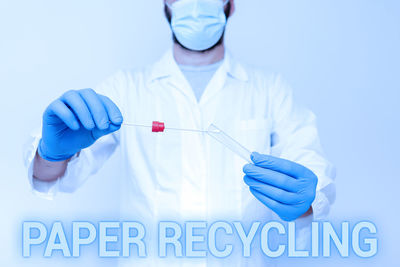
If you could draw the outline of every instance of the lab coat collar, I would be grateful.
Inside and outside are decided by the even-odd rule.
[[[150,78],[152,82],[158,79],[167,78],[167,77],[181,75],[179,67],[174,58],[172,49],[169,49],[153,67]],[[222,65],[223,71],[228,75],[238,80],[246,82],[248,79],[248,75],[246,71],[242,65],[234,60],[230,52],[226,51],[224,57],[224,61]]]

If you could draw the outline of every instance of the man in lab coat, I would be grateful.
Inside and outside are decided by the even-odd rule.
[[[57,192],[72,192],[81,186],[89,176],[97,172],[119,145],[121,153],[121,167],[123,183],[123,216],[134,215],[135,219],[153,223],[163,220],[181,221],[199,219],[209,222],[217,220],[250,222],[256,220],[264,222],[274,219],[298,222],[303,225],[309,225],[310,220],[322,218],[327,214],[334,199],[332,168],[323,156],[315,123],[315,116],[309,111],[295,105],[290,88],[278,77],[240,64],[225,50],[223,35],[228,17],[233,14],[235,7],[234,0],[165,0],[165,11],[173,33],[174,47],[152,66],[136,72],[119,72],[94,89],[73,90],[67,92],[50,104],[43,115],[42,134],[35,137],[27,154],[30,183],[36,191],[50,197]],[[147,128],[127,126],[123,123],[149,125],[155,120],[165,122],[169,127],[191,129],[207,129],[210,124],[214,124],[249,150],[259,152],[248,155],[250,164],[206,134],[175,131],[152,133]],[[202,261],[184,260],[174,264],[202,264],[219,265],[221,261],[209,258]],[[231,261],[232,266],[244,266],[253,260],[252,267],[258,261],[254,258]],[[153,257],[143,266],[160,265],[168,261]],[[303,243],[301,233],[297,238]]]

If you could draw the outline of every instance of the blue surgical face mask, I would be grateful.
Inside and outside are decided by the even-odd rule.
[[[209,49],[217,43],[223,35],[227,19],[224,12],[224,6],[230,1],[212,0],[179,0],[168,6],[172,10],[171,27],[178,41],[185,47],[191,50],[197,51],[201,51]]]

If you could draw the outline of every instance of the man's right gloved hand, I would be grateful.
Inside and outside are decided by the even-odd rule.
[[[119,109],[108,97],[98,94],[93,89],[84,89],[82,90],[72,90],[67,92],[48,106],[43,115],[42,138],[39,143],[38,150],[39,155],[46,160],[51,161],[61,161],[69,159],[82,149],[86,148],[93,144],[98,138],[116,131],[120,129],[123,121],[123,117]]]

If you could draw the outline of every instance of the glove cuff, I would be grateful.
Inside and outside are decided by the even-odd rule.
[[[45,145],[43,141],[43,139],[40,139],[37,150],[40,157],[46,160],[51,162],[55,162],[64,161],[69,159],[73,157],[76,154],[68,155],[51,155],[50,157],[49,153],[46,153]]]

